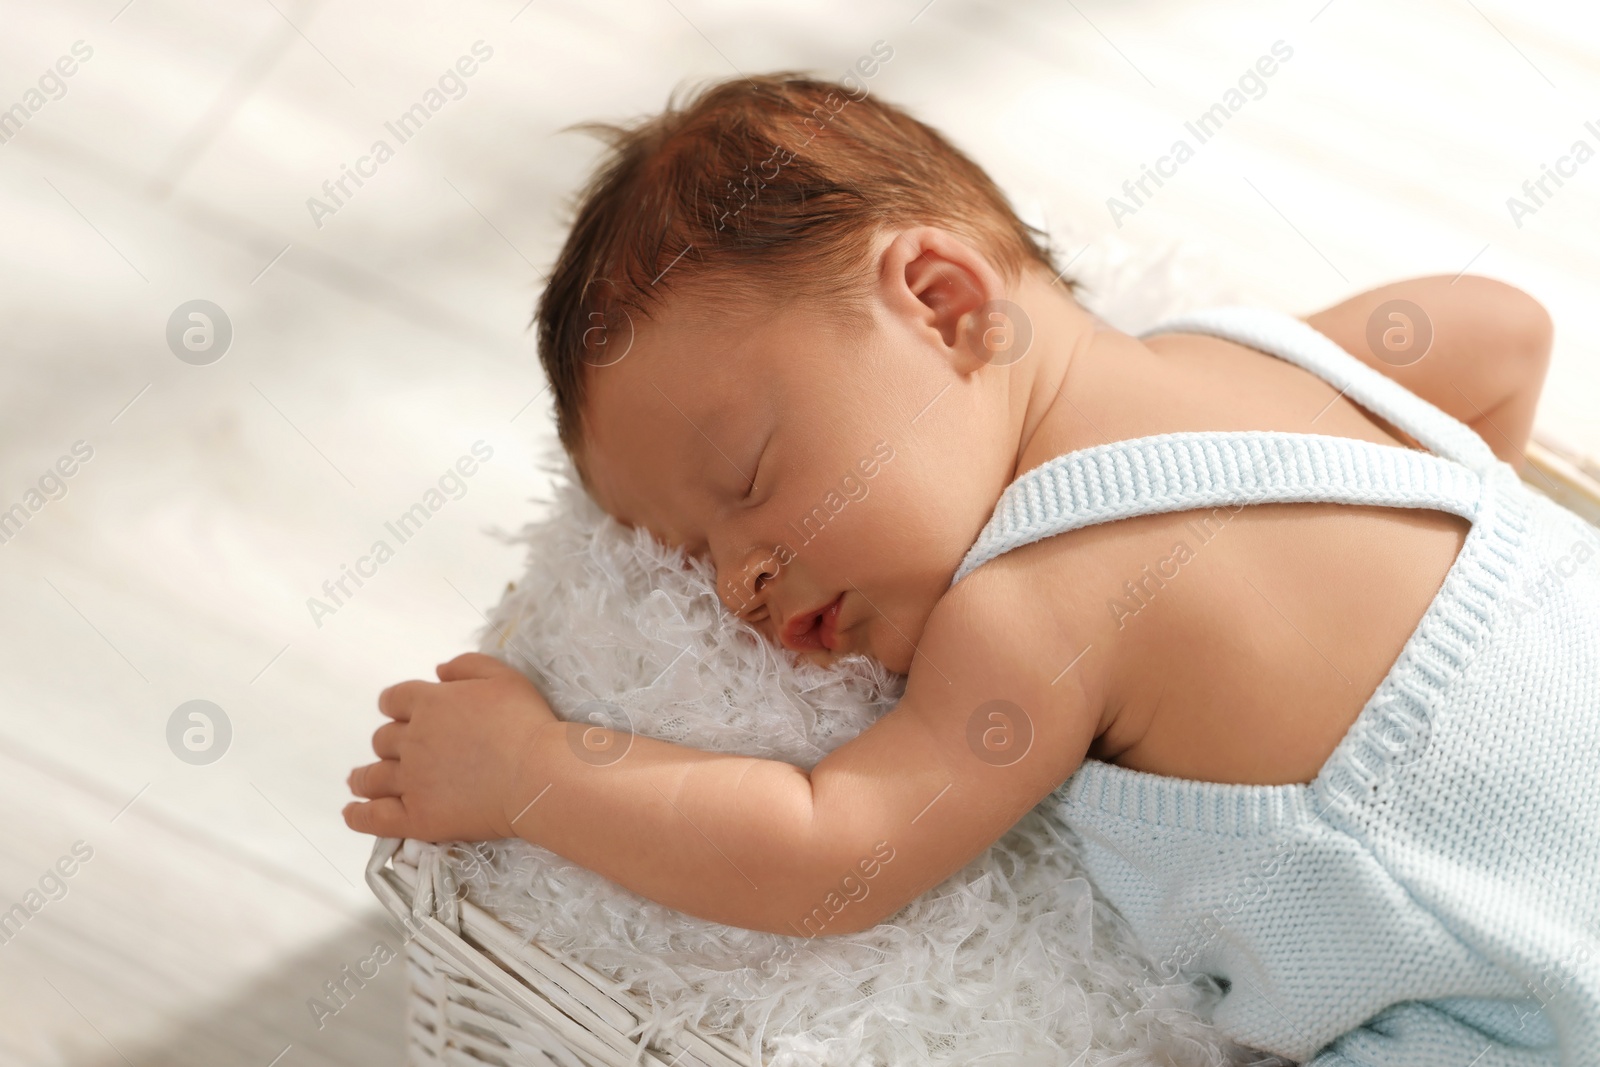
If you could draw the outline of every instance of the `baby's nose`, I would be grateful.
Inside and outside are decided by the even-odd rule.
[[[747,614],[766,600],[766,590],[778,574],[779,566],[775,552],[754,547],[735,565],[724,571],[719,568],[719,583],[724,603],[737,614]]]

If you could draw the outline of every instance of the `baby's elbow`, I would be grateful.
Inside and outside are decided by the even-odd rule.
[[[1549,361],[1554,339],[1554,325],[1551,315],[1541,302],[1523,291],[1507,286],[1514,295],[1512,302],[1514,310],[1510,313],[1515,324],[1514,337],[1511,347],[1520,360],[1537,367],[1540,379]]]
[[[887,921],[909,902],[900,898],[901,887],[888,884],[873,884],[871,875],[864,874],[865,868],[857,868],[845,876],[815,890],[809,899],[799,906],[797,917],[786,918],[783,932],[797,933],[806,938],[846,936],[861,933]]]
[[[1489,278],[1468,276],[1472,284],[1474,300],[1483,319],[1487,336],[1496,338],[1503,358],[1542,378],[1550,357],[1554,334],[1553,320],[1542,303],[1526,292],[1510,284]]]

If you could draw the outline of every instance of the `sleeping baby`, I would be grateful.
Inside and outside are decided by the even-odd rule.
[[[832,917],[821,937],[869,928],[953,874],[1046,800],[1079,835],[1089,872],[1153,957],[1224,988],[1213,1022],[1233,1041],[1318,1065],[1575,1065],[1600,1049],[1600,533],[1518,479],[1552,340],[1549,316],[1518,289],[1474,276],[1417,278],[1363,293],[1303,319],[1251,307],[1192,312],[1135,338],[1098,320],[986,173],[929,127],[856,87],[775,74],[714,85],[638,125],[605,128],[611,150],[588,187],[536,315],[561,440],[592,497],[612,516],[715,568],[720,600],[760,639],[818,665],[866,655],[907,678],[898,706],[808,770],[558,720],[527,678],[492,657],[466,654],[380,694],[375,763],[354,770],[346,822],[360,832],[433,841],[526,838],[659,903],[717,922],[802,937],[818,901],[870,864],[874,892]]]

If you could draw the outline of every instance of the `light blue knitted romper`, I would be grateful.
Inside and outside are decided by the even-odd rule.
[[[1524,486],[1473,431],[1286,314],[1246,308],[1224,308],[1175,318],[1149,332],[1214,334],[1277,356],[1322,377],[1354,402],[1409,434],[1430,452],[1322,435],[1269,432],[1171,433],[1084,449],[1042,463],[1009,486],[954,580],[1010,549],[1067,531],[1132,516],[1267,502],[1313,501],[1435,509],[1466,517],[1473,525],[1441,588],[1394,664],[1312,783],[1269,786],[1206,783],[1145,773],[1090,759],[1047,800],[1080,837],[1090,874],[1168,976],[1180,970],[1217,976],[1226,988],[1213,1019],[1235,1041],[1323,1067],[1539,1067],[1600,1063],[1600,531]]]

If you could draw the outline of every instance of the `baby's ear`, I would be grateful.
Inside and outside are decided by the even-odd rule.
[[[937,328],[947,345],[955,345],[959,339],[962,320],[979,309],[986,300],[982,286],[972,272],[959,262],[950,260],[930,251],[925,251],[905,266],[906,285],[930,312],[932,324]]]
[[[1001,278],[980,252],[947,232],[933,227],[921,227],[903,232],[884,252],[883,282],[889,290],[888,301],[936,332],[962,372],[972,371],[992,361],[982,348],[981,312],[1005,295]]]

